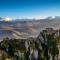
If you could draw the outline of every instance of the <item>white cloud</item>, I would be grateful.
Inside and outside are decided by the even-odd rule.
[[[12,21],[12,18],[9,18],[7,17],[2,20],[6,21]]]

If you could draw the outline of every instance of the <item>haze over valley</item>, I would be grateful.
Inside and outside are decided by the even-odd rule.
[[[6,37],[13,38],[18,38],[16,39],[20,38],[24,38],[33,37],[37,37],[42,29],[49,28],[60,29],[60,17],[58,16],[54,17],[56,18],[49,17],[44,19],[36,19],[38,20],[30,19],[18,19],[9,21],[5,20],[4,21],[1,17],[0,20],[0,40],[1,40]]]

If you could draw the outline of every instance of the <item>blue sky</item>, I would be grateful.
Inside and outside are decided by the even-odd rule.
[[[18,18],[42,18],[50,16],[60,16],[60,0],[0,0],[0,15],[1,17],[5,17]]]

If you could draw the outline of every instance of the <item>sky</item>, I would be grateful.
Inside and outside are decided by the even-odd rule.
[[[40,18],[44,18],[50,16],[60,16],[60,0],[0,0],[0,17],[5,17],[14,18],[18,18],[16,19],[21,18],[35,18],[39,19]]]

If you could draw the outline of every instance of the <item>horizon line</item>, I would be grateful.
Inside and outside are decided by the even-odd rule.
[[[6,16],[7,17],[0,17],[0,18],[5,19],[15,20],[16,19],[34,19],[34,20],[38,19],[42,19],[51,18],[60,17],[60,16],[56,15],[58,16],[42,16],[30,17],[22,17],[14,18]]]

